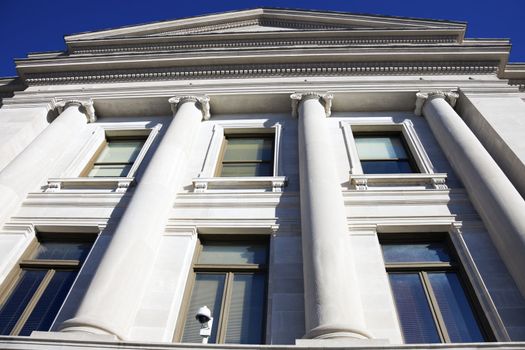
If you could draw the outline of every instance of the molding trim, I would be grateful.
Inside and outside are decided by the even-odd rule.
[[[326,47],[356,45],[364,45],[407,44],[448,44],[457,42],[457,35],[443,35],[441,36],[387,36],[379,38],[375,38],[363,36],[351,38],[341,37],[326,39],[315,38],[307,39],[294,39],[296,38],[283,39],[243,40],[218,40],[186,41],[178,42],[174,40],[168,43],[115,45],[71,47],[71,55],[95,55],[115,53],[134,52],[169,51],[180,51],[206,49],[231,48],[244,48],[269,47],[273,46],[277,47],[296,46],[318,46]]]
[[[420,116],[422,115],[423,106],[427,100],[431,100],[436,98],[440,98],[444,99],[454,108],[458,98],[459,98],[459,94],[455,92],[434,91],[432,92],[425,92],[427,93],[420,92],[416,93],[416,103],[414,113],[415,115]]]
[[[194,102],[201,111],[204,120],[210,120],[210,103],[209,105],[210,98],[206,95],[199,96],[197,95],[187,95],[183,96],[177,96],[171,97],[168,101],[171,105],[171,107],[174,117],[178,109],[183,103],[190,102]]]
[[[525,92],[525,79],[510,79],[509,81],[509,85],[513,86],[517,86],[520,92]]]
[[[78,106],[80,111],[86,115],[88,123],[93,123],[97,120],[95,113],[94,104],[92,98],[86,99],[69,99],[57,101],[55,105],[58,110],[60,114],[64,112],[64,110],[71,106]]]
[[[433,173],[429,174],[423,173],[411,173],[409,174],[350,174],[349,180],[355,190],[361,191],[370,189],[369,185],[374,185],[385,186],[389,188],[381,188],[382,191],[397,190],[401,187],[406,190],[410,190],[410,186],[414,186],[413,190],[422,190],[416,186],[425,186],[426,189],[439,190],[448,190],[446,183],[447,174],[441,173]]]
[[[290,95],[292,107],[292,116],[296,118],[298,117],[299,105],[301,101],[309,99],[318,99],[324,107],[326,117],[329,117],[331,114],[332,101],[334,96],[330,93],[326,92],[327,93],[307,92],[296,92]]]
[[[321,76],[376,75],[392,75],[437,74],[441,75],[452,74],[492,74],[498,72],[499,61],[445,61],[437,62],[397,61],[385,62],[378,61],[376,62],[335,62],[288,64],[253,64],[202,66],[186,66],[170,68],[123,70],[86,71],[42,73],[29,73],[24,76],[27,85],[53,85],[93,83],[104,83],[138,81],[208,79],[247,78],[293,76]]]
[[[287,20],[283,20],[261,17],[252,19],[222,23],[214,25],[207,25],[162,32],[147,35],[145,36],[152,37],[188,34],[194,34],[219,31],[252,26],[259,26],[274,27],[307,30],[326,30],[349,29],[357,28],[355,26],[345,25],[332,25],[321,22],[310,22]]]

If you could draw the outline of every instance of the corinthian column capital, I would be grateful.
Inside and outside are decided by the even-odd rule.
[[[206,95],[181,95],[172,97],[167,101],[171,104],[171,108],[174,115],[177,111],[179,107],[182,103],[189,102],[195,102],[198,108],[201,110],[204,120],[208,120],[210,117],[210,103],[209,105],[210,98]]]
[[[86,99],[68,99],[60,100],[55,103],[55,106],[60,114],[68,107],[71,106],[76,106],[80,107],[80,111],[85,114],[87,119],[88,123],[92,123],[96,121],[96,117],[95,112],[93,100],[90,98]]]
[[[296,92],[290,95],[292,106],[292,117],[298,117],[298,111],[299,103],[304,100],[311,99],[317,99],[324,105],[326,117],[328,117],[331,115],[331,111],[333,96],[334,95],[330,93],[306,92]]]
[[[416,101],[414,114],[421,117],[422,113],[423,107],[426,101],[436,98],[441,98],[445,100],[453,107],[454,107],[460,94],[451,91],[445,92],[447,91],[442,91],[436,90],[438,91],[426,92],[421,92],[416,93]]]

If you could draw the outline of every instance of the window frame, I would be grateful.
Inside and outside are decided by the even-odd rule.
[[[265,311],[262,316],[261,344],[265,344],[266,336],[268,296],[270,247],[270,243],[267,235],[260,234],[246,235],[229,234],[225,237],[224,235],[207,234],[198,237],[191,265],[191,270],[188,276],[179,316],[173,340],[175,342],[181,342],[184,334],[184,329],[187,318],[194,316],[189,314],[192,295],[195,284],[197,273],[215,273],[220,272],[226,274],[225,281],[221,303],[221,311],[219,316],[214,316],[214,325],[217,324],[217,341],[213,344],[225,344],[228,320],[231,303],[233,281],[234,273],[238,272],[265,273],[264,303],[262,307]],[[237,243],[264,244],[266,247],[266,264],[199,264],[198,260],[206,243],[232,244]]]
[[[438,335],[442,343],[452,343],[448,334],[445,322],[441,313],[439,305],[428,277],[428,272],[452,272],[456,273],[460,284],[468,300],[469,305],[484,339],[484,342],[489,342],[496,341],[496,336],[483,309],[482,303],[477,297],[464,265],[458,253],[455,248],[451,236],[442,232],[422,233],[409,232],[411,233],[378,233],[379,243],[381,247],[385,244],[395,244],[442,243],[446,248],[451,258],[451,262],[412,262],[388,263],[384,261],[385,271],[388,276],[392,273],[408,272],[417,273],[422,284],[426,297],[426,303],[428,304]],[[394,300],[394,304],[399,323],[401,328],[401,320]],[[392,298],[394,298],[394,293],[388,277]],[[405,336],[402,327],[401,334],[404,340]]]
[[[151,134],[151,130],[145,129],[140,130],[135,130],[132,132],[129,130],[106,130],[102,141],[87,164],[86,164],[81,172],[79,177],[94,178],[109,178],[130,177],[134,176],[148,149],[152,142],[152,140],[148,142],[152,136]],[[90,171],[92,170],[97,163],[98,158],[112,140],[119,141],[143,140],[142,146],[134,161],[132,163],[128,162],[127,164],[131,164],[130,170],[125,174],[121,176],[89,176]],[[108,164],[107,162],[102,164]]]
[[[198,174],[198,178],[212,178],[216,177],[217,169],[222,158],[223,143],[226,135],[273,135],[274,140],[273,151],[273,177],[277,177],[281,175],[280,155],[282,124],[277,122],[268,127],[268,120],[249,121],[243,122],[236,121],[232,122],[228,121],[221,122],[217,121],[207,121],[206,123],[214,122],[212,129],[212,134],[200,173]]]
[[[340,127],[342,128],[349,160],[351,174],[366,175],[375,175],[373,174],[364,174],[357,150],[354,137],[354,133],[397,133],[401,134],[406,146],[406,151],[412,158],[415,164],[416,174],[434,174],[434,167],[417,134],[413,123],[410,119],[406,118],[401,119],[392,117],[384,117],[372,118],[366,117],[364,118],[349,118],[340,122]],[[399,174],[400,177],[409,177],[411,174]]]
[[[274,176],[275,174],[274,170],[275,162],[275,133],[224,133],[223,139],[215,172],[215,177],[219,177],[223,178],[229,176],[222,176],[222,172],[225,161],[228,165],[229,164],[243,164],[266,163],[271,163],[271,175],[240,176],[232,176],[235,177],[253,177]],[[272,157],[271,161],[256,160],[236,161],[226,161],[224,159],[228,145],[228,139],[234,139],[237,138],[243,138],[250,139],[248,138],[272,139]]]
[[[122,123],[99,123],[89,124],[91,135],[81,148],[81,150],[71,163],[70,165],[59,178],[53,179],[56,182],[64,181],[66,182],[70,180],[88,182],[90,181],[97,182],[97,178],[83,176],[85,172],[90,170],[89,164],[95,161],[102,149],[107,138],[118,137],[143,137],[145,140],[144,144],[127,176],[120,178],[132,180],[149,149],[153,144],[163,124],[157,123],[149,127],[149,122],[134,123],[128,122]],[[120,179],[116,177],[109,177],[108,179]]]
[[[364,173],[362,164],[363,160],[366,161],[389,161],[393,162],[401,160],[405,160],[405,158],[401,159],[400,158],[368,159],[362,159],[358,154],[361,169],[365,175],[386,174],[408,174],[421,173],[419,168],[407,142],[402,132],[403,131],[395,131],[394,130],[381,132],[377,131],[357,132],[353,133],[354,142],[356,142],[356,151],[357,149],[357,144],[356,139],[361,136],[366,137],[396,137],[400,140],[405,152],[407,155],[406,159],[412,171],[409,173]]]
[[[5,280],[0,286],[0,306],[4,304],[12,294],[17,286],[17,284],[25,270],[37,270],[46,271],[45,275],[28,302],[9,334],[11,336],[17,336],[23,328],[49,285],[53,277],[57,270],[68,271],[76,271],[77,277],[83,265],[87,260],[97,237],[97,233],[87,232],[68,233],[54,232],[38,232],[26,248]],[[67,259],[39,259],[33,258],[42,242],[57,242],[70,243],[74,242],[91,243],[92,246],[83,261]],[[62,300],[63,305],[66,299]],[[53,316],[56,318],[58,314]]]
[[[281,148],[281,138],[282,126],[281,122],[270,123],[269,119],[257,119],[259,120],[237,121],[220,121],[212,120],[203,123],[214,123],[211,127],[211,136],[203,161],[201,169],[197,176],[192,179],[193,187],[193,192],[198,193],[231,191],[248,192],[283,192],[288,180],[287,177],[281,174],[282,169],[280,156]],[[274,140],[273,151],[273,174],[270,176],[254,176],[224,177],[216,176],[219,163],[223,156],[222,154],[225,135],[273,135]]]

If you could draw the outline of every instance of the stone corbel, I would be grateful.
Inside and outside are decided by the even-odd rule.
[[[333,94],[329,93],[305,92],[296,92],[290,95],[292,106],[292,117],[298,117],[299,104],[302,100],[314,98],[319,99],[324,106],[325,110],[326,117],[329,117],[331,115],[331,111],[333,96]]]
[[[434,189],[443,190],[449,189],[446,183],[446,178],[440,177],[435,177],[431,179],[432,185]]]
[[[92,123],[96,121],[96,117],[95,112],[93,100],[91,98],[87,99],[70,99],[60,100],[55,103],[58,113],[62,113],[67,107],[72,106],[79,106],[79,110],[85,114],[87,118],[88,123]]]
[[[276,180],[272,181],[272,192],[283,192],[283,190],[286,185],[286,179],[284,178],[283,178]]]
[[[168,101],[171,105],[172,113],[175,115],[180,105],[185,102],[195,102],[197,106],[201,111],[203,116],[203,120],[210,120],[210,103],[209,105],[210,98],[206,95],[196,96],[198,95],[185,95],[183,96],[177,96],[171,97]]]
[[[203,193],[207,191],[208,187],[208,182],[206,181],[200,181],[196,180],[198,181],[194,181],[194,192],[199,193]]]
[[[367,190],[368,188],[368,179],[364,178],[359,178],[361,179],[352,179],[352,183],[354,186],[356,190]]]
[[[421,116],[422,114],[423,107],[426,101],[431,99],[438,98],[443,98],[454,108],[455,105],[459,96],[457,92],[448,91],[450,92],[438,91],[433,92],[420,92],[416,93],[416,101],[414,113],[417,116]]]

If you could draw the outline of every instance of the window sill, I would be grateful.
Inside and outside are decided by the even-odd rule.
[[[215,190],[256,190],[276,192],[282,192],[287,182],[287,178],[284,176],[276,176],[272,177],[225,177],[203,178],[193,178],[193,191],[197,193],[202,193]]]
[[[134,177],[79,177],[77,178],[52,178],[48,179],[46,189],[43,191],[48,192],[70,191],[83,190],[103,190],[115,192],[126,192],[134,180]]]
[[[354,190],[358,190],[379,189],[383,190],[387,188],[399,189],[401,187],[405,187],[408,189],[428,189],[437,189],[441,190],[448,189],[446,182],[447,175],[442,173],[432,174],[410,173],[406,174],[350,174],[350,183]]]

